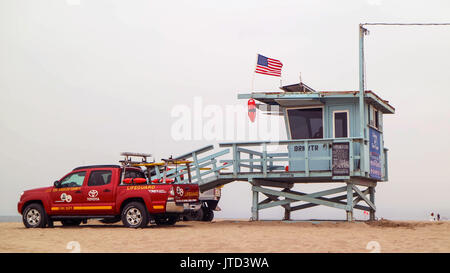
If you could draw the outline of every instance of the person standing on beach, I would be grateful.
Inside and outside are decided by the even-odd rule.
[[[440,214],[438,212],[437,217],[437,221],[440,221]]]
[[[431,221],[435,221],[434,214],[435,213],[431,212],[431,215],[429,220]]]

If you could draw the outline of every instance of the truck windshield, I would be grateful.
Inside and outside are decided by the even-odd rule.
[[[83,183],[86,173],[84,170],[83,172],[79,172],[73,173],[67,176],[61,180],[60,187],[81,187]]]

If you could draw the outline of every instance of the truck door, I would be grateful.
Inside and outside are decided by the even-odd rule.
[[[114,192],[114,183],[111,182],[117,180],[113,175],[112,170],[108,170],[94,170],[90,171],[87,181],[82,188],[82,194],[83,206],[81,206],[80,213],[84,214],[95,215],[108,215],[114,212],[114,207],[115,203]]]
[[[86,178],[86,171],[78,171],[70,173],[60,180],[60,187],[57,188],[53,187],[51,194],[51,214],[56,215],[69,215],[77,213],[76,209],[82,201],[82,193],[81,188]]]

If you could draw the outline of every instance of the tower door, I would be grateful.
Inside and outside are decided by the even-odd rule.
[[[337,110],[332,112],[332,126],[333,130],[332,135],[333,133],[333,138],[346,138],[350,136],[349,112],[348,110],[347,110]]]

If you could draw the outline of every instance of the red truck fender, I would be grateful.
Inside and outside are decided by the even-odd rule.
[[[21,198],[21,199],[18,204],[18,211],[21,215],[26,206],[29,204],[34,203],[39,203],[43,205],[44,209],[47,213],[50,211],[51,205],[51,198],[49,193],[51,192],[52,188],[50,187],[49,189],[45,189],[44,195],[42,191],[35,191],[37,192],[32,191],[27,193],[26,198]]]

